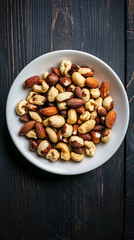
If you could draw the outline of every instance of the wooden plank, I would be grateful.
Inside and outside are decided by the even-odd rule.
[[[127,27],[127,31],[134,31],[134,1],[132,0],[126,0],[126,14],[127,18],[126,19]]]
[[[126,87],[129,100],[130,112],[129,128],[128,128],[126,140],[127,147],[126,150],[126,189],[125,194],[126,192],[125,201],[125,240],[127,240],[134,239],[134,176],[134,126],[134,77],[134,68],[133,64],[134,62],[134,58],[132,49],[134,49],[134,31],[128,31],[127,34],[127,83]]]

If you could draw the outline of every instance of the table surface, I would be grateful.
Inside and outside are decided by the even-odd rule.
[[[107,239],[111,240],[120,239],[130,240],[134,239],[134,98],[134,27],[134,0],[104,0],[100,1],[94,0],[32,0],[1,0],[0,13],[1,22],[0,27],[0,92],[1,126],[0,151],[1,155],[0,162],[0,239],[31,240],[41,239],[58,240],[96,240]],[[130,106],[130,120],[126,138],[114,156],[106,163],[102,166],[88,173],[76,176],[61,176],[50,174],[38,169],[27,161],[17,150],[10,137],[6,126],[5,111],[6,101],[9,90],[12,83],[20,71],[31,61],[40,55],[58,49],[75,49],[84,51],[93,54],[101,59],[111,66],[118,75],[125,86],[128,95]]]

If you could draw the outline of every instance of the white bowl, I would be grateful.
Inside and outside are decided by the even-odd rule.
[[[6,113],[7,125],[11,136],[13,141],[18,149],[22,154],[25,158],[38,167],[49,172],[65,175],[72,175],[84,173],[92,170],[100,166],[113,156],[121,144],[125,136],[127,130],[129,119],[129,108],[128,99],[123,85],[119,78],[113,70],[105,63],[98,58],[90,54],[84,52],[72,50],[59,50],[61,51],[56,51],[45,54],[37,58],[28,64],[19,74],[13,83],[8,96],[7,100]],[[29,141],[24,137],[17,135],[22,125],[18,117],[15,112],[15,107],[18,102],[22,99],[26,99],[28,93],[30,89],[24,89],[23,84],[25,80],[31,76],[36,75],[41,75],[46,71],[50,72],[52,66],[58,67],[60,62],[64,59],[69,59],[73,63],[81,66],[87,65],[95,70],[95,77],[99,82],[106,81],[110,88],[110,94],[114,101],[114,109],[117,114],[117,118],[115,123],[112,129],[112,136],[110,140],[107,144],[99,143],[101,144],[96,145],[96,155],[92,158],[85,156],[81,163],[70,161],[69,162],[58,160],[60,161],[52,162],[44,158],[39,157],[37,153],[29,151]]]

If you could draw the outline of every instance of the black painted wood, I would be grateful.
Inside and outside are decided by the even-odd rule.
[[[0,164],[0,204],[1,208],[0,221],[0,239],[25,239],[41,239],[88,240],[107,239],[111,240],[116,239],[123,239],[124,205],[124,143],[119,149],[113,157],[105,164],[99,168],[91,172],[77,176],[67,177],[54,175],[41,171],[27,162],[17,150],[9,136],[6,125],[5,118],[5,110],[7,95],[10,87],[15,78],[22,69],[32,60],[40,55],[53,50],[62,49],[76,49],[86,51],[99,57],[111,66],[119,76],[124,84],[125,46],[125,40],[124,35],[125,27],[124,22],[125,2],[121,0],[117,1],[111,0],[104,1],[90,0],[67,0],[51,0],[53,1],[45,0],[1,0],[0,15],[1,20],[0,29],[0,82],[1,86],[0,91],[1,127],[0,150],[1,155]]]

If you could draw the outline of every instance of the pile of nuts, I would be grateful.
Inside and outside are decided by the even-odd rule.
[[[20,115],[20,119],[24,124],[20,130],[19,135],[24,135],[30,139],[30,151],[36,151],[41,156],[45,156],[45,158],[54,161],[60,158],[67,161],[71,159],[80,163],[84,159],[83,146],[87,156],[92,157],[96,154],[96,146],[100,141],[107,143],[111,137],[111,129],[116,119],[116,113],[113,109],[114,105],[112,97],[109,94],[109,87],[106,81],[103,81],[99,88],[99,82],[94,77],[94,70],[86,66],[80,66],[73,64],[68,60],[63,60],[60,64],[60,68],[52,67],[52,73],[45,72],[41,78],[38,76],[34,76],[27,79],[24,83],[24,87],[33,89],[28,95],[26,100],[20,100],[16,106],[16,113]]]

